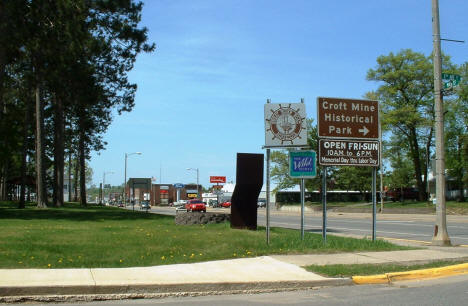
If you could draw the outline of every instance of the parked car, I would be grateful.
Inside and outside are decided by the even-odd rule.
[[[214,207],[212,208],[218,207],[218,201],[216,200],[210,199],[208,203],[209,208],[210,207]]]
[[[403,188],[401,189],[392,189],[387,191],[386,194],[386,198],[394,202],[397,201],[412,200],[417,201],[419,198],[419,193],[417,189],[415,188]]]
[[[259,199],[257,203],[257,206],[261,208],[262,207],[266,207],[266,200],[262,199]]]
[[[187,202],[187,200],[181,200],[174,202],[170,204],[169,205],[176,208],[179,207],[185,207],[185,205]]]
[[[186,210],[187,212],[194,211],[199,211],[206,212],[206,207],[205,203],[200,200],[199,200],[193,199],[195,200],[189,200],[185,205]]]
[[[151,209],[151,207],[148,201],[142,201],[140,204],[140,209]]]
[[[118,207],[125,207],[125,204],[122,202],[121,201],[118,205]]]
[[[231,202],[230,201],[226,201],[222,203],[221,206],[221,207],[226,208],[232,207],[231,206]]]

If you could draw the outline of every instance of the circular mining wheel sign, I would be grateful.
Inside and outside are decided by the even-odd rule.
[[[304,103],[284,104],[277,104],[267,103],[265,106],[265,146],[275,147],[288,146],[307,146],[307,141],[306,116]]]

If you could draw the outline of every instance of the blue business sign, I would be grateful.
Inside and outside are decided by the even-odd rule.
[[[181,189],[179,188],[184,188],[184,184],[180,183],[175,183],[174,186],[176,188]]]
[[[290,177],[295,178],[312,178],[316,177],[316,151],[289,151],[289,173]]]

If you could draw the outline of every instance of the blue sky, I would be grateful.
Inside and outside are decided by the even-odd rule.
[[[124,180],[124,154],[140,151],[143,155],[133,155],[128,158],[127,177],[156,177],[156,183],[188,183],[196,181],[196,172],[186,168],[199,168],[201,185],[209,186],[209,175],[227,176],[228,181],[235,181],[236,153],[263,153],[264,135],[263,106],[268,98],[274,103],[297,102],[304,97],[308,117],[316,119],[316,98],[320,96],[354,98],[362,98],[366,92],[377,88],[378,83],[366,81],[366,70],[376,67],[376,57],[407,48],[430,55],[432,48],[431,0],[321,0],[287,0],[147,0],[143,9],[141,25],[148,28],[150,41],[158,44],[155,53],[139,55],[133,71],[129,74],[130,80],[138,85],[135,109],[131,112],[116,117],[104,137],[108,143],[106,150],[92,154],[90,165],[94,172],[93,183],[102,182],[104,172],[114,172],[106,174],[106,183],[119,186]],[[468,40],[468,0],[439,0],[442,38]],[[457,65],[467,61],[468,44],[442,42],[442,49]]]

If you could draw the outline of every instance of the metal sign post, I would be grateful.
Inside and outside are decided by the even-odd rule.
[[[327,238],[326,234],[327,230],[327,215],[326,211],[327,207],[327,177],[327,166],[323,167],[322,180],[322,212],[323,210],[322,219],[322,230],[323,242],[325,243],[327,242]]]
[[[301,178],[300,187],[301,209],[301,239],[304,240],[304,221],[305,199],[305,178],[314,178],[316,175],[316,151],[305,150],[303,151],[289,151],[289,176],[292,178]]]
[[[307,147],[307,125],[304,99],[299,103],[284,103],[272,104],[269,98],[267,102],[264,106],[265,140],[265,145],[262,147],[266,149],[267,160],[266,173],[266,193],[266,228],[267,244],[270,244],[270,148],[296,148]]]
[[[267,148],[266,151],[267,166],[266,167],[266,237],[267,243],[269,246],[270,242],[270,149]]]
[[[372,194],[373,212],[373,216],[372,235],[372,240],[375,241],[376,241],[376,183],[377,167],[373,167],[372,174]]]
[[[319,163],[323,168],[322,200],[323,206],[323,234],[324,242],[326,242],[326,186],[327,166],[364,166],[373,167],[372,194],[373,212],[372,238],[374,242],[376,238],[376,170],[380,163],[380,128],[379,105],[378,101],[338,98],[333,98],[319,97],[317,100],[317,113],[318,121],[317,131],[319,139]]]
[[[301,240],[304,240],[304,212],[305,206],[304,208],[305,196],[305,183],[304,185],[305,180],[303,179],[301,179],[301,183],[300,187],[301,191],[300,190],[301,196]]]

